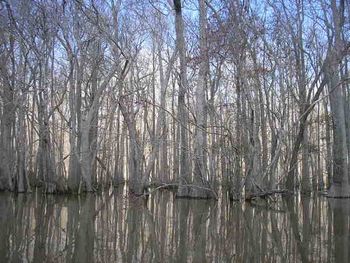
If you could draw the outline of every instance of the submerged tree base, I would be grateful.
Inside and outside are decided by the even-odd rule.
[[[333,183],[330,188],[327,195],[328,198],[350,198],[350,185],[348,184],[337,184]]]
[[[211,189],[200,186],[194,185],[179,185],[179,186],[178,190],[176,194],[176,198],[180,198],[197,199],[217,199],[217,194]]]
[[[245,197],[246,202],[247,201],[250,201],[257,198],[265,199],[272,196],[279,194],[283,196],[284,195],[290,195],[293,193],[285,189],[271,189],[273,190],[269,190],[256,193],[251,193]]]

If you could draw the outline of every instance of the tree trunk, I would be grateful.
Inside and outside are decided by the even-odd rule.
[[[199,21],[200,37],[199,41],[200,47],[200,57],[201,59],[195,96],[196,98],[195,112],[196,116],[195,138],[194,147],[194,184],[200,186],[191,189],[190,196],[196,198],[209,198],[214,196],[210,189],[211,187],[208,180],[207,171],[206,144],[207,134],[207,105],[206,94],[208,74],[209,67],[208,64],[209,62],[207,40],[207,12],[205,0],[199,0]]]
[[[0,190],[14,190],[13,178],[14,174],[13,159],[15,158],[14,153],[13,145],[13,141],[15,133],[14,129],[15,125],[15,113],[14,96],[15,72],[13,72],[11,77],[9,70],[7,69],[7,65],[14,67],[14,60],[8,61],[5,52],[0,55],[0,76],[2,86],[0,95],[2,100],[3,109],[1,119],[1,131],[0,143],[1,149],[0,158]],[[14,38],[10,37],[10,43],[9,48],[10,56],[14,56]]]
[[[177,49],[179,53],[180,62],[179,85],[178,106],[178,110],[179,130],[178,128],[179,136],[179,160],[180,158],[179,167],[179,173],[180,183],[177,194],[179,196],[188,196],[189,192],[189,188],[186,186],[190,181],[189,159],[188,154],[189,149],[188,140],[188,114],[186,108],[185,99],[187,91],[188,85],[187,80],[186,57],[185,39],[184,32],[184,25],[182,15],[182,7],[181,0],[174,0],[175,16],[176,39],[176,43]]]
[[[327,81],[330,94],[330,103],[333,122],[333,181],[328,193],[328,197],[350,197],[350,192],[348,162],[348,153],[346,133],[346,125],[344,108],[344,96],[339,76],[339,65],[342,59],[341,55],[343,43],[341,36],[342,22],[344,19],[344,11],[337,7],[337,0],[332,0],[331,4],[334,24],[335,38],[334,50],[328,54],[328,62],[324,73]]]

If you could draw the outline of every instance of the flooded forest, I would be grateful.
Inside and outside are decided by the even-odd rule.
[[[345,262],[350,261],[350,0],[51,0],[0,0],[0,262]]]

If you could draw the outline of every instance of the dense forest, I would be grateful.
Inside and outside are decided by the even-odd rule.
[[[350,88],[349,84],[350,24],[350,2],[346,0],[172,0],[57,0],[53,1],[33,0],[0,0],[0,189],[16,192],[30,192],[39,186],[47,193],[78,193],[99,191],[127,182],[130,193],[141,195],[164,188],[174,188],[178,197],[217,199],[220,191],[227,193],[231,200],[280,193],[327,191],[328,197],[350,197]]]

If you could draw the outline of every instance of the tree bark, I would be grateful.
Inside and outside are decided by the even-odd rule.
[[[335,37],[334,48],[328,57],[328,63],[324,73],[327,81],[330,94],[330,102],[333,124],[333,181],[328,193],[328,197],[350,197],[350,192],[348,162],[348,153],[346,131],[346,125],[344,107],[344,96],[342,87],[339,76],[339,64],[342,59],[341,54],[342,54],[343,42],[341,38],[342,21],[344,20],[344,11],[341,6],[337,7],[337,0],[332,0],[331,3],[333,17]]]
[[[182,7],[181,0],[174,0],[175,18],[176,39],[176,43],[177,49],[179,53],[180,65],[179,81],[178,82],[179,86],[178,105],[178,120],[179,130],[178,128],[180,142],[179,140],[179,183],[180,183],[177,194],[179,196],[188,196],[189,192],[189,188],[185,185],[190,182],[189,158],[188,131],[188,112],[187,114],[185,99],[187,92],[188,85],[187,80],[186,57],[186,52],[184,30],[184,26],[182,14]]]

